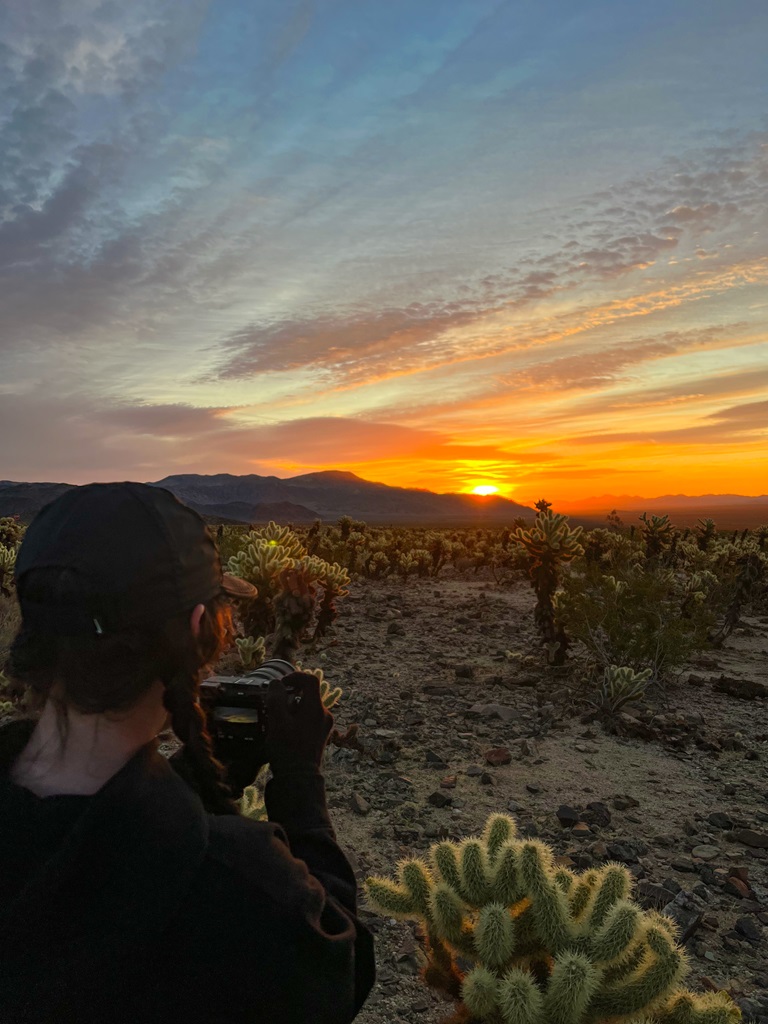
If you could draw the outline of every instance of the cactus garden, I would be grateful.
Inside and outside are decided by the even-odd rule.
[[[240,674],[277,655],[320,676],[324,700],[337,719],[324,767],[334,824],[359,879],[361,915],[377,938],[378,981],[358,1019],[364,1024],[603,1024],[718,1024],[768,1020],[768,529],[725,532],[709,519],[683,530],[659,515],[585,530],[541,502],[537,516],[497,529],[432,530],[383,528],[349,518],[311,525],[221,526],[216,534],[226,569],[258,587],[258,597],[236,604],[238,636],[216,671]],[[13,593],[13,564],[24,526],[0,518],[0,668],[18,620]],[[24,697],[0,677],[0,718],[24,713]],[[258,785],[243,795],[242,811],[258,819],[264,812]]]

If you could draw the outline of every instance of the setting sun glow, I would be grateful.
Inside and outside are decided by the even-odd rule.
[[[487,496],[498,493],[498,488],[493,485],[478,485],[473,488],[471,493],[476,495]]]

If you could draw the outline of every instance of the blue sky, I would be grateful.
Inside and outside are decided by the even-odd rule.
[[[177,471],[293,474],[318,468],[351,468],[369,478],[451,491],[486,481],[521,499],[547,493],[575,497],[608,491],[649,495],[674,490],[765,491],[768,411],[767,74],[768,6],[757,0],[652,3],[453,0],[412,2],[136,0],[128,6],[100,0],[4,0],[0,20],[0,429],[15,440],[0,456],[0,477],[11,479],[155,479]]]

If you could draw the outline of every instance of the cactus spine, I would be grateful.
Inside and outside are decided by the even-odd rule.
[[[741,1011],[724,993],[699,996],[679,988],[686,966],[685,955],[676,942],[674,922],[658,914],[644,912],[630,900],[632,878],[622,865],[612,864],[579,876],[555,867],[551,850],[541,842],[517,840],[514,821],[505,815],[492,815],[481,838],[434,844],[427,860],[413,859],[399,863],[397,881],[375,876],[366,881],[367,897],[374,908],[393,917],[417,919],[423,923],[429,960],[424,979],[461,999],[457,1019],[492,1024],[598,1024],[642,1021],[646,1024],[738,1024]],[[459,970],[457,956],[472,964],[464,974]]]

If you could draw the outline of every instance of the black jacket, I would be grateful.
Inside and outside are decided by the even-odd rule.
[[[198,797],[157,751],[155,742],[145,746],[93,796],[39,797],[9,780],[9,768],[31,735],[34,723],[26,719],[0,727],[0,1024],[290,1024],[347,1024],[359,1010],[375,979],[371,933],[356,919],[356,882],[349,863],[337,845],[326,807],[322,775],[312,772],[272,779],[267,788],[268,823],[206,813]]]

